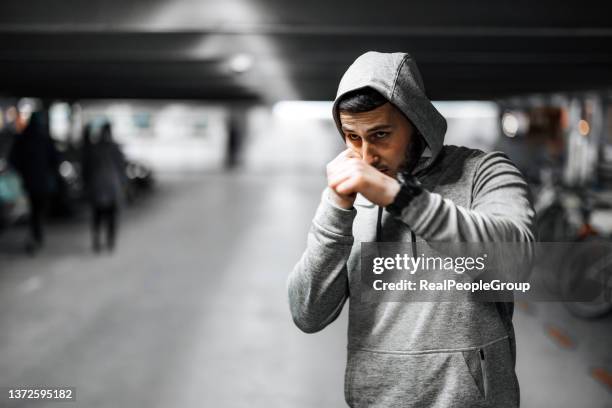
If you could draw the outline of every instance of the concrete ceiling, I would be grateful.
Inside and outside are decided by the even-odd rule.
[[[337,84],[346,67],[360,54],[368,50],[407,51],[413,54],[420,66],[430,99],[492,99],[537,92],[572,91],[612,88],[612,23],[604,2],[588,0],[567,2],[546,0],[509,2],[432,0],[426,1],[308,1],[292,2],[280,0],[167,1],[67,0],[24,0],[0,3],[0,94],[19,96],[27,95],[55,98],[184,98],[230,101],[296,99],[328,100],[333,98]],[[232,70],[231,61],[238,54],[252,57],[252,68],[242,74]]]

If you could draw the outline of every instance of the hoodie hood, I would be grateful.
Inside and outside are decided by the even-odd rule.
[[[426,96],[423,82],[415,61],[408,53],[382,53],[371,51],[358,57],[344,74],[340,82],[333,108],[333,117],[339,132],[343,135],[339,117],[338,102],[345,94],[361,88],[370,87],[376,90],[401,111],[412,123],[418,130],[423,137],[429,151],[429,157],[425,160],[420,161],[414,172],[424,169],[433,163],[442,149],[447,126],[446,121]],[[427,156],[427,152],[421,156]]]

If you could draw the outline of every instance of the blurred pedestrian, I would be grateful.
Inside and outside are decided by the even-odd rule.
[[[106,248],[111,251],[115,248],[119,210],[123,199],[126,176],[125,170],[126,166],[124,157],[117,143],[113,142],[112,131],[110,123],[105,123],[97,133],[92,131],[91,126],[86,126],[83,139],[83,176],[85,187],[92,210],[92,247],[95,252],[99,252],[102,248],[100,239],[102,227],[104,227],[106,238]]]
[[[30,236],[25,249],[32,254],[43,246],[44,240],[43,219],[52,197],[58,186],[58,179],[59,155],[47,129],[43,112],[36,111],[32,113],[29,122],[21,134],[16,134],[9,156],[9,161],[21,176],[28,198],[30,206],[29,213],[29,226]]]
[[[228,170],[236,168],[239,164],[239,157],[241,148],[242,140],[241,126],[238,112],[232,112],[227,123],[228,128],[227,151],[225,166]]]

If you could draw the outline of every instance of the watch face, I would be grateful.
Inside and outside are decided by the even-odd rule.
[[[412,187],[416,187],[420,188],[421,184],[416,176],[413,175],[408,172],[403,171],[399,173],[398,174],[398,180],[400,184]]]
[[[406,170],[403,170],[398,173],[398,178],[397,176],[398,181],[402,184],[406,184],[407,181],[410,180],[411,176],[410,172]]]

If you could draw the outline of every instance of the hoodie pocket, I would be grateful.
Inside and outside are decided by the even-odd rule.
[[[473,350],[463,351],[462,354],[468,371],[480,393],[482,397],[486,400],[488,393],[489,384],[488,383],[486,353],[484,348],[480,348]]]
[[[349,407],[418,407],[437,408],[460,407],[481,408],[487,406],[482,393],[467,368],[462,352],[458,350],[406,353],[353,349],[349,354],[349,358],[345,381],[345,396]]]
[[[483,400],[490,406],[498,408],[514,408],[519,406],[520,396],[520,390],[515,372],[510,343],[507,337],[500,340],[471,350],[467,350],[462,352],[464,364],[477,389],[478,389]]]

